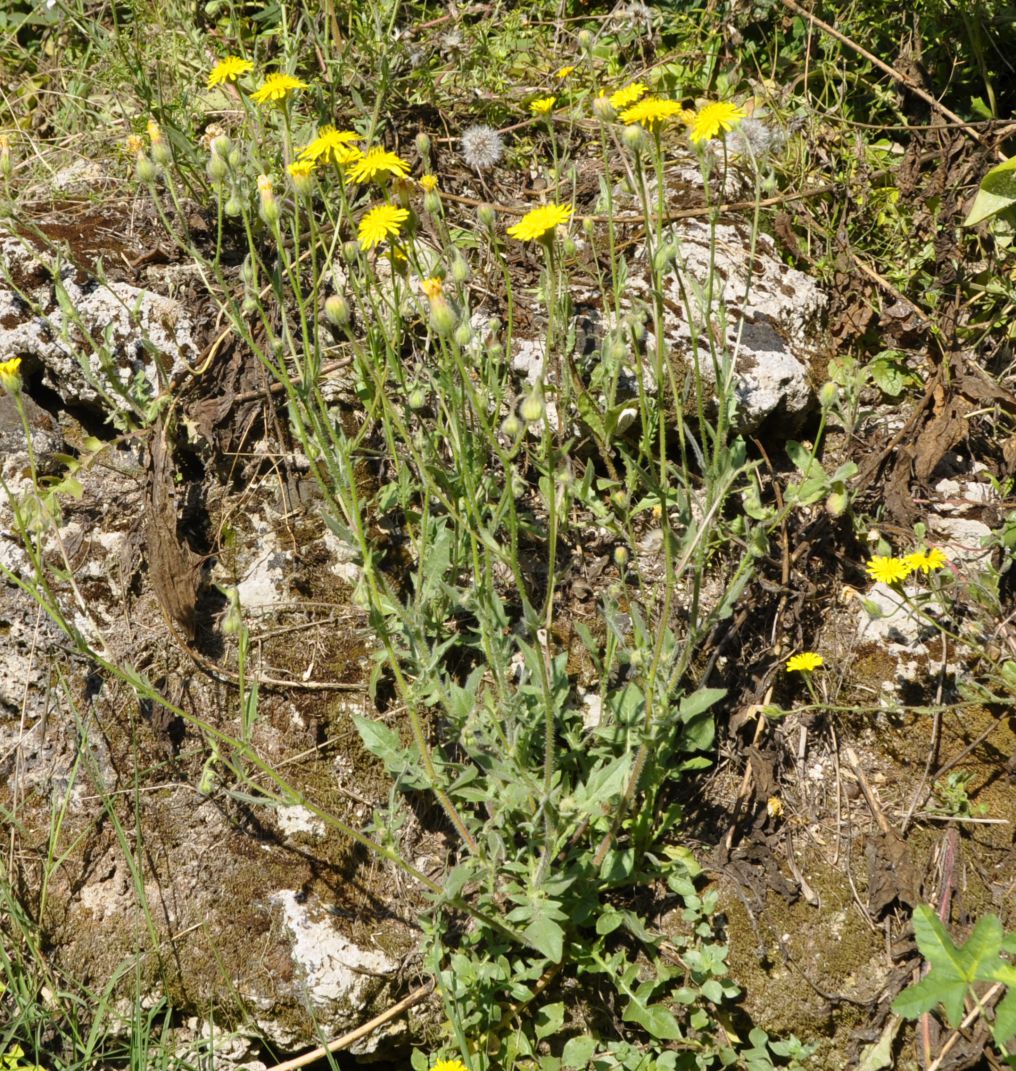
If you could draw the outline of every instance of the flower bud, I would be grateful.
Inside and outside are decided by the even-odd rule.
[[[541,420],[544,414],[544,405],[542,399],[538,393],[534,392],[526,396],[522,401],[519,408],[519,413],[523,421],[529,424],[537,423]]]
[[[13,171],[11,157],[9,137],[5,136],[0,136],[0,177],[5,181],[9,180]]]
[[[831,517],[836,518],[842,516],[849,506],[849,496],[846,491],[833,491],[827,497],[825,504],[825,508],[827,512]]]
[[[574,239],[570,236],[566,236],[562,242],[562,250],[564,255],[568,257],[574,257],[577,252],[577,245]]]
[[[472,329],[469,323],[464,321],[456,327],[453,337],[455,342],[458,346],[463,348],[469,345],[473,337]]]
[[[628,499],[627,495],[624,491],[619,489],[614,492],[611,496],[611,500],[616,509],[623,510],[628,503]]]
[[[269,199],[262,198],[259,213],[261,218],[265,224],[273,229],[278,226],[280,215],[280,207],[272,195]]]
[[[343,246],[343,257],[347,264],[352,265],[358,261],[360,254],[360,247],[358,242],[354,241],[347,241]]]
[[[454,311],[447,301],[442,299],[431,303],[430,323],[431,327],[438,336],[445,337],[450,336],[457,326],[457,318]]]
[[[154,183],[157,177],[158,173],[156,166],[145,154],[139,152],[136,163],[136,173],[138,180],[147,185]]]
[[[587,52],[591,50],[595,41],[593,34],[587,29],[582,29],[577,36],[577,43],[580,49]]]
[[[224,134],[220,134],[212,139],[209,147],[212,155],[220,157],[227,161],[232,147],[229,137]]]
[[[424,210],[431,216],[437,216],[441,211],[441,199],[438,193],[433,191],[429,191],[424,194],[423,203]]]
[[[595,231],[595,222],[590,216],[583,216],[581,225],[583,232],[587,237],[591,237]]]
[[[613,554],[614,563],[617,567],[622,570],[627,566],[630,557],[628,549],[622,545],[615,547]]]
[[[634,124],[625,126],[622,136],[622,139],[626,147],[636,155],[642,150],[646,143],[646,139],[645,132],[641,126]]]
[[[611,122],[617,117],[617,111],[606,96],[601,95],[593,99],[593,105],[592,105],[594,117],[602,122]]]
[[[163,138],[161,138],[152,144],[151,151],[151,155],[154,162],[161,166],[166,166],[171,163],[173,158],[171,149],[168,142]]]
[[[658,248],[654,255],[653,262],[655,271],[659,274],[663,274],[677,258],[677,247],[672,243],[665,243]]]
[[[241,200],[233,193],[226,201],[224,205],[224,211],[227,216],[233,218],[237,218],[242,214],[243,208]]]
[[[421,132],[416,135],[415,144],[416,150],[420,157],[425,160],[429,159],[431,147],[431,139],[426,133]]]
[[[228,155],[228,162],[231,168],[235,171],[240,167],[242,160],[242,156],[240,150],[237,148],[233,148]]]
[[[207,171],[209,178],[214,185],[220,184],[229,175],[229,166],[226,160],[217,155],[212,155],[209,159],[207,165]]]
[[[451,267],[451,276],[455,283],[461,285],[467,282],[470,277],[470,269],[466,260],[460,255],[456,254]]]
[[[328,297],[324,304],[324,311],[326,319],[335,326],[346,326],[350,321],[350,310],[348,302],[342,295],[334,294]]]
[[[819,401],[822,409],[827,409],[836,404],[839,394],[837,385],[834,382],[828,381],[820,389],[818,395]]]
[[[485,203],[477,207],[477,217],[481,226],[488,229],[493,227],[495,220],[495,209],[490,205]]]
[[[523,429],[523,423],[513,412],[506,417],[501,426],[501,430],[504,435],[510,439],[515,439],[520,435]]]
[[[252,295],[244,298],[241,306],[241,310],[244,315],[250,315],[256,311],[258,307],[258,302]]]
[[[0,386],[7,394],[17,394],[22,388],[23,383],[20,371],[21,361],[20,357],[14,357],[0,363]]]
[[[414,411],[422,410],[427,405],[427,397],[425,392],[422,388],[418,387],[412,390],[408,396],[407,401],[410,408]]]

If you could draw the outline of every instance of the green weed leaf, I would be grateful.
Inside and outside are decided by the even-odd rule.
[[[973,226],[992,216],[1009,208],[1016,203],[1016,156],[993,168],[985,175],[967,217],[963,222],[963,226]]]

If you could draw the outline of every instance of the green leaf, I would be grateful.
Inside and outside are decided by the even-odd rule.
[[[726,695],[726,689],[716,688],[702,688],[691,694],[681,698],[679,706],[679,714],[682,720],[686,722],[690,721],[697,715],[707,710]]]
[[[596,1050],[597,1043],[595,1039],[587,1036],[572,1037],[565,1045],[562,1054],[562,1061],[565,1068],[581,1069],[586,1067],[590,1062]]]
[[[1016,156],[991,169],[984,177],[967,217],[963,222],[962,226],[972,226],[1016,204]]]
[[[679,1024],[671,1012],[661,1004],[649,1005],[633,997],[625,1009],[623,1015],[624,1021],[638,1024],[659,1040],[678,1040],[683,1037]]]
[[[1001,1048],[1016,1034],[1016,988],[1010,990],[995,1009],[995,1020],[992,1030],[993,1037],[997,1045]]]
[[[532,920],[523,931],[523,935],[529,944],[553,963],[559,963],[563,955],[564,930],[557,922],[546,914],[541,912],[535,915]]]
[[[554,1003],[540,1008],[535,1017],[534,1025],[536,1039],[542,1039],[557,1033],[563,1027],[565,1008],[564,1003]]]

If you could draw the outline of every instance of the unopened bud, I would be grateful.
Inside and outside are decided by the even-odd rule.
[[[227,161],[232,147],[229,137],[223,134],[220,134],[212,139],[209,147],[212,155],[220,157]]]
[[[360,255],[360,247],[358,242],[354,241],[347,241],[343,246],[343,256],[346,263],[352,265],[357,261]]]
[[[624,143],[627,148],[634,153],[639,153],[645,145],[646,141],[645,133],[642,127],[636,124],[626,126],[623,132],[622,137]]]
[[[447,301],[442,299],[431,303],[430,324],[436,335],[444,337],[450,336],[457,326],[457,318],[454,311]]]
[[[822,409],[827,409],[836,404],[839,394],[838,387],[834,382],[828,381],[820,389],[818,395],[819,401]]]
[[[602,122],[608,122],[613,121],[616,117],[617,111],[606,96],[602,95],[594,98],[592,107],[595,118]]]
[[[836,518],[842,516],[849,506],[849,495],[844,491],[834,491],[828,495],[825,504],[825,508],[827,512],[831,517]]]
[[[467,347],[472,340],[473,336],[473,332],[469,323],[464,321],[456,327],[453,337],[456,344],[460,347]]]
[[[425,211],[432,216],[438,215],[441,211],[441,199],[438,193],[434,191],[429,191],[424,194],[423,201],[423,206]]]
[[[588,29],[582,29],[577,36],[577,43],[580,49],[588,52],[593,46],[595,40],[593,34]]]
[[[242,213],[243,209],[242,201],[234,194],[228,198],[224,205],[224,211],[227,216],[233,218],[239,217]]]
[[[459,255],[456,255],[451,267],[451,277],[457,284],[461,285],[468,281],[470,277],[470,269],[467,261]]]
[[[484,203],[477,207],[477,217],[480,224],[487,229],[492,228],[496,218],[494,209],[491,205]]]
[[[147,185],[154,183],[157,177],[158,172],[154,163],[144,153],[139,153],[136,162],[136,173],[138,180]]]
[[[242,161],[242,156],[240,150],[237,148],[233,148],[228,155],[228,161],[232,169],[236,170],[239,168]]]
[[[171,163],[173,158],[172,151],[168,142],[161,137],[159,141],[153,142],[151,149],[151,155],[154,162],[161,166],[166,166]]]
[[[219,184],[229,175],[229,166],[226,160],[217,155],[212,155],[209,159],[207,165],[207,171],[209,178],[213,184]]]
[[[342,295],[334,294],[328,297],[324,304],[324,310],[327,320],[335,326],[346,326],[350,321],[350,310],[348,302]]]
[[[425,160],[429,159],[431,144],[431,139],[426,133],[421,132],[416,135],[415,144],[417,153]]]
[[[542,399],[538,394],[534,392],[526,396],[523,400],[519,408],[519,412],[522,420],[529,424],[540,422],[544,414],[544,405]]]
[[[501,430],[504,435],[510,439],[516,439],[523,430],[523,425],[520,419],[513,413],[506,417],[501,426]]]
[[[407,401],[410,408],[415,411],[423,410],[427,403],[427,397],[425,391],[421,388],[417,387],[412,390],[408,396]]]
[[[566,236],[562,242],[562,250],[564,255],[568,257],[574,257],[577,252],[577,245],[574,239],[570,236]]]
[[[628,549],[624,546],[617,546],[614,550],[613,555],[614,561],[618,568],[623,570],[627,566],[630,557]]]

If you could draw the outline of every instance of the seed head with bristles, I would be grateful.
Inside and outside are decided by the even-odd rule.
[[[465,130],[462,136],[462,155],[468,165],[479,171],[491,168],[500,161],[504,148],[502,138],[496,130],[486,125],[474,125]]]

